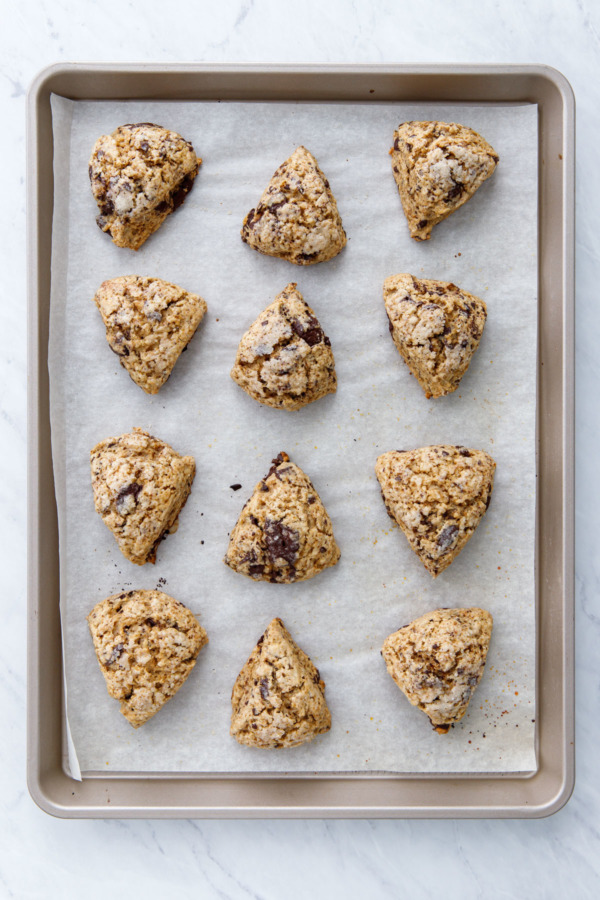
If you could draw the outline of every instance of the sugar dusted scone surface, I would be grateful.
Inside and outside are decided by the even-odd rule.
[[[97,658],[110,696],[121,703],[121,712],[133,727],[137,728],[150,719],[179,689],[192,671],[201,648],[208,642],[207,634],[187,607],[171,597],[157,590],[142,590],[117,594],[107,598],[96,605],[87,618]]]
[[[412,549],[434,578],[445,570],[462,550],[473,534],[490,503],[496,464],[489,454],[484,451],[449,445],[438,445],[407,451],[392,451],[382,454],[377,460],[375,469],[386,508],[390,516],[402,529]]]
[[[157,278],[132,275],[119,277],[103,282],[94,298],[105,325],[108,344],[136,384],[149,394],[156,394],[169,377],[181,353],[191,340],[207,309],[206,303],[200,296],[189,293],[180,287]]]
[[[137,565],[155,561],[157,546],[164,537],[177,529],[179,514],[188,497],[195,474],[195,462],[192,456],[180,456],[169,445],[136,427],[133,432],[103,440],[91,450],[91,469],[95,508],[113,534],[124,556]]]
[[[456,123],[410,121],[401,124],[394,134],[394,143],[391,151],[393,172],[412,238],[420,241],[429,239],[433,227],[462,206],[493,173],[498,162],[498,156],[493,148],[474,130]]]
[[[116,246],[138,250],[150,235],[158,229],[167,216],[180,206],[193,185],[201,160],[197,158],[192,145],[177,133],[151,123],[138,123],[120,126],[110,135],[102,135],[94,146],[89,165],[89,176],[94,197],[100,211],[96,221],[103,232],[108,232]]]
[[[313,311],[304,300],[294,283],[290,283],[257,318],[241,340],[231,376],[251,397],[268,406],[289,410],[297,410],[329,393],[335,392],[337,386],[334,357],[329,339],[324,333]]]
[[[428,398],[438,398],[456,390],[478,346],[486,320],[487,310],[484,301],[451,283],[416,278],[409,274],[398,274],[385,279],[383,294],[391,334],[397,349]]]
[[[325,698],[325,687],[318,670],[309,658],[296,644],[280,619],[276,618],[269,625],[236,680],[232,693],[231,735],[241,744],[257,748],[272,749],[298,746],[329,730],[331,726],[331,716]]]
[[[444,735],[454,723],[463,718],[473,694],[483,674],[493,626],[492,615],[479,608],[464,609],[439,609],[421,616],[388,637],[383,644],[382,653],[388,672],[412,705],[425,712],[437,732]]]
[[[261,253],[285,259],[298,265],[308,265],[329,260],[336,256],[346,244],[346,237],[335,199],[328,182],[312,154],[304,146],[299,146],[289,158],[277,169],[255,208],[251,209],[245,217],[241,233],[242,239],[250,246]]]
[[[224,562],[235,571],[256,580],[285,583],[310,579],[328,567],[336,564],[341,556],[334,538],[332,524],[319,496],[307,475],[281,452],[265,477],[256,487],[254,493],[245,505],[232,532]]]

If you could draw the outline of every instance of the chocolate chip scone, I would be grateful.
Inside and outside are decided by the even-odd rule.
[[[268,406],[289,410],[297,410],[329,393],[335,392],[337,385],[334,359],[329,338],[324,333],[313,311],[304,300],[294,283],[290,283],[258,317],[241,340],[231,376],[251,397]]]
[[[384,282],[383,294],[391,334],[397,349],[428,398],[438,398],[456,390],[478,346],[486,320],[487,310],[484,301],[451,283],[429,280],[419,280],[409,274],[399,274],[387,278]]]
[[[103,282],[95,295],[94,300],[102,316],[106,329],[106,337],[111,350],[116,354],[134,382],[148,394],[155,394],[168,379],[180,355],[191,340],[207,309],[206,303],[200,296],[189,293],[180,287],[157,278],[132,275],[119,277]]]
[[[299,146],[289,158],[277,169],[255,208],[251,209],[244,219],[241,237],[251,247],[264,254],[282,258],[298,265],[309,265],[329,260],[336,256],[346,244],[346,237],[335,199],[328,181],[319,167],[316,160],[305,147]]]
[[[334,539],[332,524],[319,496],[307,475],[282,452],[273,460],[271,468],[263,480],[258,483],[252,496],[246,503],[232,532],[224,562],[234,570],[253,579],[281,583],[289,583],[309,579],[338,562],[340,551]]]
[[[124,556],[137,565],[155,561],[157,546],[166,535],[177,531],[179,514],[190,492],[195,473],[195,462],[192,456],[180,456],[169,445],[138,428],[134,428],[133,432],[104,439],[91,450],[91,469],[95,508],[113,534]]]
[[[331,726],[331,716],[325,698],[325,685],[312,661],[296,644],[280,619],[275,617],[263,634],[235,682],[232,693],[232,713],[230,734],[241,744],[258,748],[271,749],[298,746],[329,730]]]
[[[390,516],[402,529],[410,546],[434,578],[447,568],[461,551],[473,534],[490,503],[496,464],[489,454],[484,451],[449,445],[438,445],[407,451],[390,451],[378,457],[375,468],[386,508]]]
[[[393,172],[409,227],[411,237],[420,241],[429,240],[433,227],[467,202],[486,179],[492,175],[499,160],[495,150],[474,130],[456,123],[411,121],[401,124],[394,134],[394,144],[391,150]]]
[[[159,711],[178,691],[191,672],[201,649],[209,641],[206,633],[190,610],[177,600],[157,590],[139,590],[110,596],[96,605],[87,618],[97,658],[110,696],[122,703],[120,711],[134,728],[141,726]]]
[[[158,229],[167,216],[180,206],[191,189],[202,160],[197,158],[192,145],[177,133],[151,123],[121,125],[110,135],[102,135],[95,143],[89,165],[89,176],[93,194],[100,211],[97,222],[102,231],[108,232],[116,246],[138,250],[153,232]]]
[[[483,674],[492,631],[493,619],[487,611],[477,608],[462,609],[439,609],[423,615],[389,636],[385,641],[381,652],[390,675],[412,705],[426,713],[437,733],[444,734],[464,716],[472,696]]]

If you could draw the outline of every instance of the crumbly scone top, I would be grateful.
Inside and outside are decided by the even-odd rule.
[[[102,231],[109,232],[115,244],[137,250],[170,213],[180,206],[193,185],[201,160],[197,158],[192,145],[177,133],[151,123],[138,123],[120,126],[110,135],[102,135],[94,146],[89,165],[89,176],[93,194],[100,211],[97,222]]]
[[[129,560],[139,565],[155,561],[157,547],[164,536],[177,530],[179,514],[189,494],[195,473],[195,462],[192,456],[180,456],[169,445],[136,427],[133,432],[103,440],[91,450],[91,469],[95,508],[114,535],[121,551]]]
[[[462,609],[438,609],[424,615],[389,636],[383,644],[382,653],[389,673],[411,704],[424,711],[438,733],[443,734],[464,716],[472,696],[483,674],[493,626],[492,616],[486,611],[478,608]]]
[[[269,625],[237,678],[232,691],[232,708],[231,733],[240,744],[268,749],[298,746],[329,730],[331,726],[331,716],[325,700],[325,685],[312,661],[296,644],[280,619],[276,618]]]
[[[407,451],[392,451],[382,454],[377,460],[375,469],[386,508],[390,516],[402,529],[411,547],[428,571],[435,577],[448,567],[472,536],[490,503],[496,464],[490,455],[484,451],[449,445],[438,445]]]
[[[309,579],[328,567],[336,564],[341,556],[333,535],[332,523],[317,492],[306,474],[282,452],[273,461],[272,467],[244,506],[230,537],[229,545],[224,562],[237,572],[256,580],[285,583]]]
[[[313,311],[304,300],[294,283],[290,283],[257,318],[240,342],[231,376],[251,397],[268,406],[290,410],[297,410],[327,394],[335,391],[337,385],[334,359],[329,338],[324,333]]]
[[[427,398],[444,396],[456,390],[478,346],[486,320],[487,310],[484,301],[450,283],[416,278],[409,274],[397,274],[384,280],[384,299],[391,334],[397,349],[424,391]]]
[[[157,590],[123,592],[107,598],[96,605],[87,618],[97,658],[110,695],[121,703],[121,713],[136,728],[148,721],[179,689],[192,670],[200,650],[209,641],[206,633],[190,610],[177,600]]]
[[[189,293],[178,286],[158,278],[131,275],[119,277],[103,282],[93,298],[105,323],[108,344],[136,384],[149,394],[156,394],[169,377],[178,358],[192,338],[207,309],[206,303],[200,296]]]
[[[338,254],[346,244],[346,237],[336,203],[328,181],[319,167],[316,160],[306,148],[300,146],[276,171],[257,205],[245,217],[241,233],[242,239],[252,247],[260,252],[285,259],[298,265],[308,265],[329,260]]]
[[[402,123],[394,134],[394,143],[391,151],[393,171],[409,226],[411,236],[417,240],[430,239],[432,228],[465,203],[494,171],[499,158],[492,147],[475,130],[456,123],[411,121]]]

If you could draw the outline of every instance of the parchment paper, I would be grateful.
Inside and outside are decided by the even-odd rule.
[[[50,357],[53,449],[60,522],[61,604],[72,770],[224,772],[285,771],[501,772],[535,770],[535,647],[534,558],[537,264],[537,107],[473,105],[82,102],[53,98],[56,166]],[[187,683],[155,718],[135,732],[107,693],[84,618],[96,602],[116,591],[157,587],[186,603],[199,618],[211,638]],[[377,454],[437,443],[456,443],[490,452],[498,464],[491,507],[464,552],[435,582],[427,573],[385,511],[373,469]],[[124,122],[153,121],[184,134],[204,161],[188,200],[137,253],[115,247],[97,227],[87,168],[94,140]],[[340,564],[308,582],[288,586],[253,582],[231,571],[221,561],[241,507],[279,450],[286,450],[313,480],[331,516],[342,553]],[[93,507],[88,451],[100,440],[142,426],[197,461],[197,475],[177,533],[160,544],[156,566],[136,567],[127,561]],[[379,652],[386,635],[438,606],[473,606],[489,609],[495,622],[486,672],[463,721],[444,736],[434,733],[425,715],[410,706],[388,675]],[[240,747],[229,735],[231,685],[268,622],[278,615],[321,671],[333,720],[331,732],[300,748],[269,752]],[[333,342],[339,391],[294,414],[268,408],[251,400],[228,376],[239,340],[249,324],[289,281],[295,281]],[[391,342],[382,297],[383,278],[399,272],[454,282],[487,301],[488,318],[481,344],[457,393],[428,402]],[[435,228],[429,243],[411,241],[387,156],[395,126],[408,118],[457,121],[477,129],[501,156],[496,173],[461,210]],[[93,296],[102,280],[126,274],[156,275],[202,295],[209,305],[205,320],[159,395],[147,396],[133,383],[109,349]],[[332,262],[303,268],[258,254],[239,240],[242,217],[256,202],[275,169],[301,143],[311,149],[332,185],[349,239],[347,248]]]

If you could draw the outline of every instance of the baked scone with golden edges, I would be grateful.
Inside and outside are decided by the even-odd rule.
[[[280,619],[276,617],[266,629],[235,682],[232,693],[232,713],[230,734],[242,745],[267,749],[294,747],[312,740],[318,735],[327,732],[331,726],[331,716],[325,698],[325,685],[318,670],[307,655],[296,644]]]
[[[451,726],[462,719],[483,674],[492,631],[493,619],[487,611],[477,608],[461,609],[438,609],[424,615],[390,635],[385,641],[381,652],[390,675],[412,705],[422,710],[429,718],[436,732],[446,734]]]
[[[281,583],[288,583],[310,579],[328,567],[335,565],[340,557],[340,551],[334,539],[332,523],[319,496],[307,475],[291,461],[286,453],[282,452],[272,461],[272,466],[263,480],[258,483],[251,498],[247,501],[231,534],[229,545],[224,561],[233,570],[253,579]]]
[[[385,505],[389,515],[402,529],[412,549],[432,576],[436,577],[450,565],[472,536],[488,507],[491,499],[496,462],[484,451],[449,445],[437,445],[406,451],[390,451],[378,457],[375,468]]]
[[[109,437],[97,444],[91,452],[91,470],[95,509],[112,532],[124,556],[137,565],[155,561],[158,544],[168,534],[174,533],[178,526],[178,517],[188,497],[195,474],[195,462],[193,456],[180,456],[169,445],[139,428],[134,428],[132,432],[116,437]]]
[[[459,208],[470,199],[487,178],[493,174],[499,158],[493,147],[472,129],[459,124],[433,121],[402,123],[394,134],[394,143],[391,151],[393,172],[409,227],[411,237],[418,241],[429,240],[433,227]]]
[[[268,406],[289,410],[297,410],[327,394],[336,391],[337,384],[334,359],[330,340],[324,333],[313,311],[304,300],[295,283],[290,283],[257,318],[241,340],[231,376],[252,398]]]
[[[156,394],[169,377],[180,355],[191,340],[207,309],[206,303],[200,296],[189,293],[182,288],[158,278],[132,275],[119,277],[103,282],[93,298],[105,324],[108,344],[135,383],[149,394]]]
[[[110,135],[102,135],[95,143],[89,164],[89,176],[94,197],[100,211],[96,221],[101,230],[109,233],[116,246],[138,250],[170,214],[181,205],[192,187],[202,160],[196,157],[192,144],[177,133],[151,123],[123,124]]]
[[[486,320],[487,309],[484,301],[451,283],[416,278],[409,274],[399,274],[385,278],[383,292],[389,327],[396,348],[428,398],[438,398],[456,390],[478,346]]]
[[[309,265],[330,260],[342,250],[346,243],[346,237],[335,199],[327,179],[319,167],[315,158],[305,147],[299,146],[289,158],[277,169],[255,208],[251,209],[245,217],[241,233],[242,240],[254,249],[264,254],[281,258],[298,265]]]
[[[179,690],[193,669],[200,650],[208,641],[207,634],[190,610],[177,600],[157,590],[141,590],[113,595],[98,603],[87,617],[96,655],[110,695],[121,703],[120,711],[134,728],[141,726],[159,711]]]

